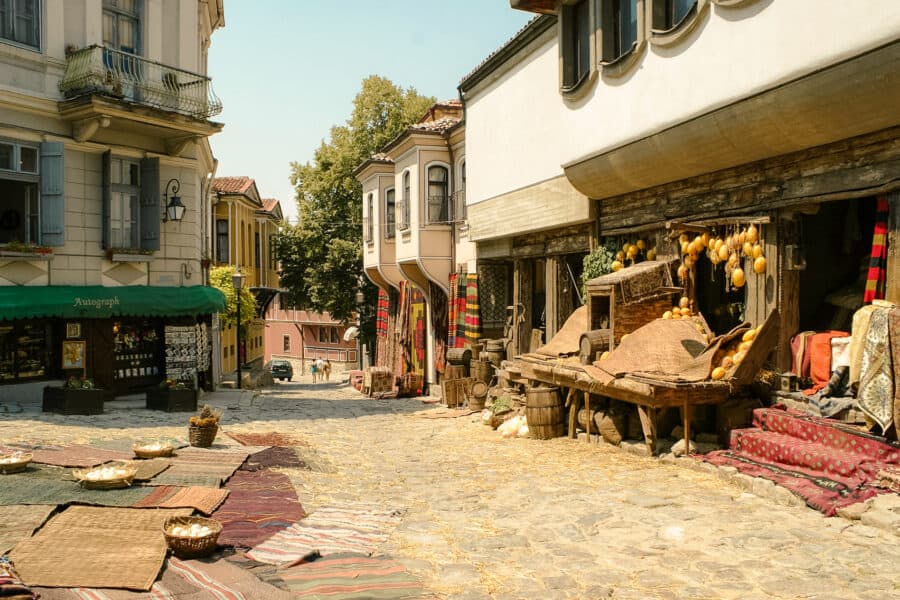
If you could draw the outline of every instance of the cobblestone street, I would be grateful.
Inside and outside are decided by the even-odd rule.
[[[474,416],[428,420],[417,415],[437,409],[418,400],[369,400],[344,384],[310,384],[305,378],[260,393],[223,391],[212,395],[212,403],[225,409],[223,426],[226,431],[291,432],[310,444],[297,450],[309,469],[289,471],[306,511],[347,501],[366,500],[407,511],[381,552],[401,559],[436,598],[482,599],[619,598],[755,598],[880,599],[900,595],[896,569],[900,556],[898,538],[886,530],[840,517],[827,519],[798,502],[790,493],[749,488],[712,470],[638,456],[614,447],[567,440],[503,439]],[[137,402],[115,402],[102,417],[43,415],[37,406],[12,407],[0,417],[1,441],[86,442],[102,439],[185,435],[186,415],[147,411]]]

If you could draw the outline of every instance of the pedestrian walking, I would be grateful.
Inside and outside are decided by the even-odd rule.
[[[326,358],[324,362],[323,371],[324,376],[326,382],[330,381],[330,377],[332,366],[330,360]]]
[[[319,380],[322,381],[324,374],[324,362],[322,358],[318,358],[315,363],[316,370]]]
[[[312,382],[315,383],[317,382],[317,361],[313,361],[310,366],[310,370],[312,377]]]

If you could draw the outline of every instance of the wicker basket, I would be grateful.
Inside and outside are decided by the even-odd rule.
[[[197,558],[207,556],[216,550],[218,536],[222,530],[222,525],[218,520],[192,516],[168,517],[163,526],[163,532],[168,546],[178,558]],[[189,527],[194,523],[207,526],[211,531],[208,535],[201,537],[176,536],[170,533],[175,526]]]
[[[143,459],[149,459],[161,457],[169,457],[173,455],[174,451],[174,447],[170,445],[166,445],[158,449],[147,449],[145,444],[135,443],[133,446],[133,451],[136,457]]]
[[[106,464],[101,466],[83,469],[73,469],[72,474],[82,487],[89,489],[105,490],[106,489],[118,489],[130,487],[137,471],[137,467],[128,462]],[[121,466],[125,467],[125,472],[122,476],[110,479],[100,479],[96,480],[88,479],[87,473],[106,466]]]
[[[5,455],[0,455],[1,459],[15,458],[16,460],[12,462],[0,463],[0,474],[11,474],[24,471],[33,458],[33,454],[9,454]]]
[[[191,446],[206,448],[211,446],[218,432],[218,425],[213,425],[211,426],[205,426],[201,427],[197,426],[189,426],[189,442]]]

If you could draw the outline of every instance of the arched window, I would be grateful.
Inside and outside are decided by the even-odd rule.
[[[638,41],[638,0],[603,0],[602,5],[601,25],[602,37],[602,62],[612,62],[633,50]]]
[[[385,191],[385,200],[384,213],[385,217],[384,228],[384,237],[387,239],[391,239],[394,237],[396,225],[396,208],[395,191],[393,187]]]
[[[372,192],[367,195],[366,212],[364,226],[365,241],[369,243],[373,241],[373,235],[374,219],[373,215],[374,209],[374,196]]]
[[[441,166],[430,166],[427,171],[428,177],[428,195],[427,197],[428,223],[447,223],[450,221],[449,198],[449,177],[448,168]]]
[[[562,78],[562,87],[564,91],[572,90],[577,87],[589,76],[592,67],[591,60],[591,49],[593,28],[591,4],[594,0],[580,0],[576,2],[562,5],[560,15],[561,33],[562,37],[561,44],[562,65],[563,69]]]
[[[691,12],[697,5],[697,0],[654,0],[653,5],[653,14],[652,29],[659,31],[668,31],[677,27],[686,19]]]
[[[407,230],[410,226],[410,206],[411,202],[410,193],[410,173],[408,170],[403,173],[403,186],[402,207],[400,223],[400,230]]]

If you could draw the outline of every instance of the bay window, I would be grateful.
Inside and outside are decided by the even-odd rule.
[[[450,222],[449,197],[449,172],[447,168],[442,166],[431,166],[427,168],[428,184],[427,207],[428,224],[443,224]]]
[[[396,213],[395,190],[391,188],[385,191],[385,201],[384,212],[385,216],[384,231],[384,235],[385,239],[392,239],[395,233],[396,223]]]

